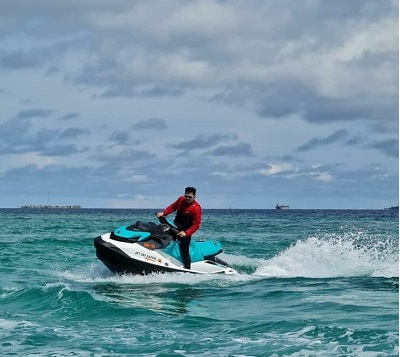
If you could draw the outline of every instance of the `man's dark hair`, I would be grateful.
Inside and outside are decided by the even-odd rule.
[[[185,189],[185,193],[193,193],[194,197],[196,194],[196,188],[194,187],[186,187]]]

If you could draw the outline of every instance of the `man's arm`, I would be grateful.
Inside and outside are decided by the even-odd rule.
[[[179,202],[181,198],[180,196],[177,200],[170,205],[168,206],[162,211],[164,217],[165,216],[166,216],[173,212],[177,210],[179,206],[178,205]]]

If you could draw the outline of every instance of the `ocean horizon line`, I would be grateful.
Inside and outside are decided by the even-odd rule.
[[[162,208],[158,207],[149,208],[141,207],[83,207],[80,205],[24,205],[17,207],[0,207],[1,210],[11,209],[14,210],[70,210],[74,211],[87,210],[148,210],[156,211]],[[234,207],[218,208],[202,208],[202,210],[224,210],[228,211],[239,210],[254,210],[277,211],[282,211],[286,212],[288,211],[311,210],[336,210],[359,210],[399,210],[399,206],[389,206],[391,207],[377,208],[313,208],[293,208],[281,210],[274,208],[238,208]]]

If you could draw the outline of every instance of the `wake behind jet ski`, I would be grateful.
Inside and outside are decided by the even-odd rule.
[[[176,238],[178,231],[176,226],[167,217],[159,217],[160,225],[153,222],[144,222],[138,221],[132,225],[119,227],[112,232],[104,234],[95,238],[94,243],[97,258],[105,264],[112,272],[119,273],[144,274],[164,272],[187,272],[200,274],[213,273],[217,273],[232,274],[237,272],[225,262],[215,257],[223,251],[220,243],[216,241],[196,241],[192,239],[189,250],[192,262],[190,270],[184,268],[179,248],[179,242]]]

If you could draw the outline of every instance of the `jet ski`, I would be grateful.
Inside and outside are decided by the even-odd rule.
[[[215,256],[223,252],[220,242],[214,241],[196,241],[192,239],[189,249],[191,260],[191,269],[185,269],[183,263],[179,248],[179,241],[176,237],[178,230],[174,223],[166,217],[159,217],[160,224],[138,221],[134,224],[116,228],[112,232],[101,235],[93,239],[97,258],[112,272],[118,273],[143,274],[173,272],[186,272],[198,274],[232,274],[237,272],[225,262]]]

